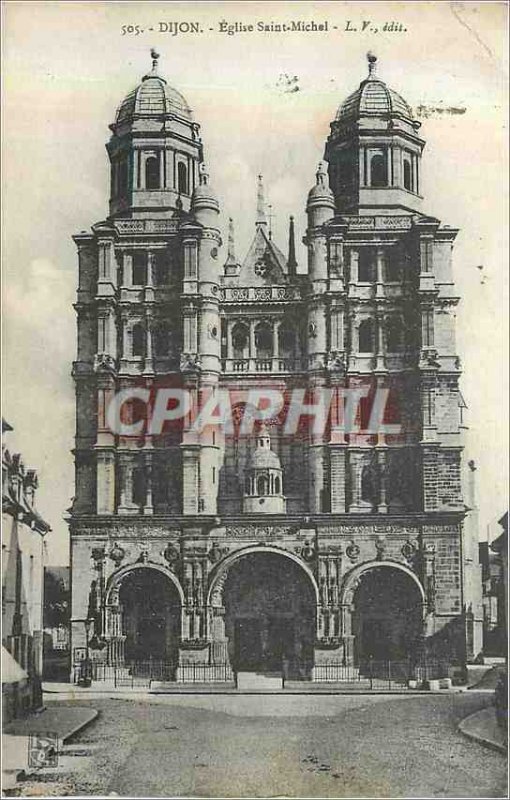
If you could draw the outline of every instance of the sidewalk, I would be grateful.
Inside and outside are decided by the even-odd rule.
[[[494,707],[490,706],[475,713],[462,720],[458,727],[460,732],[469,738],[489,748],[494,749],[506,754],[507,750],[506,738],[504,730],[497,724]]]
[[[2,741],[2,786],[4,790],[10,788],[16,781],[18,773],[29,770],[28,760],[29,742],[30,735],[51,733],[58,737],[58,750],[72,736],[95,719],[99,713],[94,709],[90,708],[55,707],[46,708],[38,713],[31,714],[27,717],[13,720],[4,726]]]

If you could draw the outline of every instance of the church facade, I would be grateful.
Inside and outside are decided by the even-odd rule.
[[[338,109],[306,204],[308,264],[298,266],[292,217],[286,256],[272,239],[260,177],[253,240],[244,260],[236,257],[232,219],[225,250],[219,232],[220,205],[209,181],[199,129],[183,96],[158,73],[158,56],[154,52],[152,69],[118,107],[107,148],[111,172],[109,217],[74,237],[80,261],[77,299],[78,353],[72,369],[76,388],[76,493],[71,515],[72,643],[75,654],[86,648],[92,659],[112,666],[158,661],[166,665],[166,676],[178,680],[230,680],[235,671],[285,671],[292,678],[321,680],[371,660],[417,663],[425,657],[462,665],[477,648],[476,636],[466,636],[465,553],[472,549],[463,496],[463,401],[459,390],[460,362],[455,349],[455,312],[458,300],[452,276],[452,250],[457,231],[422,212],[421,161],[424,142],[409,105],[377,76],[375,57],[369,55],[369,75]],[[232,408],[232,426],[193,426],[190,413],[179,425],[150,426],[147,398],[176,387],[199,400],[227,392]],[[308,424],[289,434],[279,412],[244,430],[242,420],[256,391],[288,398],[298,395],[310,406],[318,396],[334,397],[322,430]],[[121,396],[122,426],[112,429],[110,407]],[[378,427],[371,424],[374,403],[382,396],[385,402]],[[356,397],[349,426],[344,399]]]

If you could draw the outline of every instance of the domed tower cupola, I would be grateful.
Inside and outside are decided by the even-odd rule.
[[[205,164],[201,163],[199,169],[199,181],[192,194],[191,206],[191,210],[197,222],[207,227],[217,227],[217,219],[219,212],[219,204],[214,190],[210,183],[208,170]]]
[[[110,215],[114,217],[171,217],[177,209],[189,211],[192,193],[198,182],[198,168],[203,156],[198,124],[194,122],[191,110],[184,97],[158,73],[159,54],[152,50],[152,68],[142,79],[139,85],[127,95],[118,108],[114,123],[110,125],[112,135],[107,147],[111,165]]]
[[[271,440],[266,427],[263,423],[259,429],[254,448],[249,456],[244,474],[243,513],[284,513],[286,509],[286,502],[283,494],[282,471],[280,460],[278,456],[271,448]]]
[[[367,53],[369,74],[356,91],[345,100],[339,108],[326,144],[325,157],[329,165],[330,185],[333,191],[337,208],[340,213],[361,214],[377,214],[414,213],[421,210],[420,180],[420,163],[424,142],[418,134],[420,122],[413,118],[411,108],[399,94],[387,86],[376,74],[377,60],[375,55]]]
[[[316,174],[316,183],[309,192],[306,209],[307,211],[309,227],[318,227],[322,225],[334,216],[335,208],[335,203],[333,193],[330,188],[328,175],[325,164],[322,160],[318,166]]]

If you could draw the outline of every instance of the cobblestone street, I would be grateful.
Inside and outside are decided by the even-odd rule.
[[[44,776],[53,791],[70,794],[117,794],[127,796],[269,796],[273,795],[343,797],[362,796],[505,797],[505,757],[467,740],[456,730],[460,719],[491,703],[488,694],[466,693],[418,697],[358,696],[162,696],[146,701],[93,697],[72,704],[92,705],[100,712],[96,721],[75,738],[61,765]],[[25,784],[25,794],[32,794],[31,782]]]

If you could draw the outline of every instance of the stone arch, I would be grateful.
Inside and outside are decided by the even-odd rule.
[[[109,577],[106,588],[105,596],[106,604],[109,604],[115,592],[118,592],[123,579],[130,573],[135,570],[154,570],[163,574],[172,582],[178,593],[181,605],[185,605],[185,599],[182,587],[176,575],[169,569],[163,565],[152,562],[148,563],[136,563],[126,565],[118,569]]]
[[[177,577],[165,565],[138,562],[121,567],[110,576],[106,587],[104,605],[104,627],[107,645],[107,661],[111,664],[139,663],[154,658],[164,661],[174,671],[177,663],[179,643],[182,637],[184,594]]]
[[[342,628],[346,647],[347,663],[355,664],[364,669],[370,664],[380,665],[389,661],[407,661],[418,659],[422,648],[426,617],[425,591],[417,575],[406,565],[397,561],[380,559],[354,566],[344,578],[340,593],[340,600],[342,608]]]
[[[357,586],[358,580],[364,572],[368,571],[375,568],[388,567],[397,569],[407,574],[415,583],[419,591],[423,604],[426,604],[426,597],[424,588],[419,578],[414,571],[405,565],[399,562],[390,560],[374,560],[369,562],[365,562],[351,569],[344,577],[341,589],[340,598],[340,602],[345,605],[351,605],[354,592]]]
[[[316,599],[318,606],[320,602],[319,589],[315,577],[313,573],[300,557],[293,553],[273,546],[265,545],[252,545],[235,551],[224,558],[216,567],[210,581],[207,597],[207,606],[222,605],[221,598],[222,592],[230,566],[236,561],[246,555],[256,553],[280,555],[294,561],[306,574],[311,583]]]

